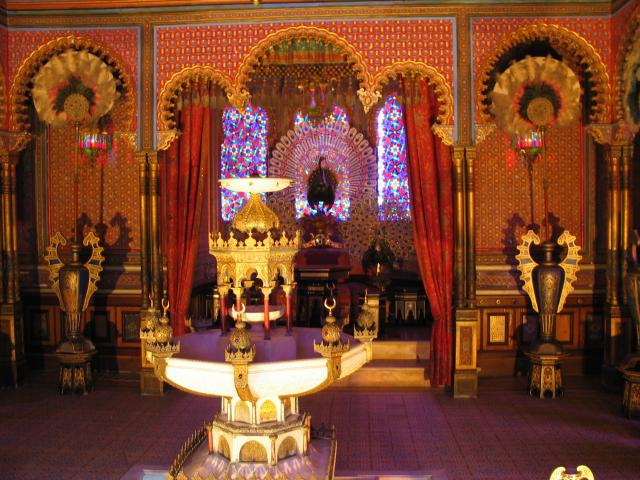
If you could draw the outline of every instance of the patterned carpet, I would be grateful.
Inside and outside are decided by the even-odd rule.
[[[556,466],[575,467],[583,463],[591,467],[597,480],[640,479],[640,421],[631,421],[622,417],[619,410],[620,396],[599,391],[591,379],[566,378],[567,394],[563,400],[538,400],[527,397],[522,378],[495,380],[481,380],[478,400],[454,400],[442,391],[327,391],[302,400],[300,405],[312,413],[315,425],[336,425],[338,441],[337,474],[345,476],[378,472],[399,472],[412,473],[444,471],[448,479],[491,479],[546,480]],[[32,380],[18,390],[0,391],[0,479],[119,479],[134,465],[168,466],[187,435],[218,409],[219,400],[201,398],[171,390],[162,398],[139,396],[135,379],[100,377],[94,393],[84,397],[58,396],[51,381]]]

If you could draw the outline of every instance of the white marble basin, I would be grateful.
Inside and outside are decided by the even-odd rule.
[[[292,185],[292,179],[275,177],[271,178],[263,177],[245,177],[243,178],[224,178],[219,180],[222,188],[229,190],[238,192],[259,193],[263,193],[280,191]]]
[[[295,328],[292,336],[286,336],[284,327],[272,330],[272,340],[264,340],[261,332],[256,331],[251,333],[257,352],[255,361],[248,365],[248,383],[253,396],[257,398],[269,398],[289,396],[299,396],[316,391],[328,380],[327,359],[313,351],[313,341],[321,342],[320,329],[302,328]],[[235,387],[233,366],[224,361],[224,349],[228,343],[228,336],[220,336],[219,329],[200,333],[192,333],[175,339],[181,343],[181,353],[169,359],[157,359],[162,365],[163,379],[179,389],[200,395],[210,396],[233,397],[237,395]],[[350,375],[367,363],[367,352],[364,344],[343,333],[343,339],[349,340],[351,347],[342,357],[342,367],[340,379]]]

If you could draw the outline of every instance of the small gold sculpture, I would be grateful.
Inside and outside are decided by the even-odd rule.
[[[163,298],[162,301],[163,314],[153,332],[152,338],[148,338],[146,342],[146,349],[151,355],[152,361],[156,368],[162,368],[162,362],[156,362],[156,359],[164,359],[170,357],[174,354],[179,353],[180,349],[180,342],[176,343],[172,342],[173,336],[173,330],[169,322],[168,310],[170,305],[168,300]]]
[[[595,480],[592,471],[586,465],[581,465],[576,468],[576,473],[571,474],[566,472],[565,467],[560,466],[554,470],[548,480]]]
[[[325,320],[325,324],[322,329],[322,342],[318,344],[314,341],[314,351],[328,358],[339,357],[345,352],[349,350],[350,346],[349,341],[343,342],[341,339],[341,328],[337,325],[335,317],[332,312],[336,305],[335,297],[332,304],[328,304],[325,298],[324,305],[329,312]]]
[[[241,352],[246,352],[251,349],[252,345],[251,338],[246,328],[246,324],[244,321],[244,314],[246,310],[246,307],[243,303],[242,308],[238,313],[235,309],[235,306],[232,306],[232,316],[237,318],[235,326],[236,327],[235,331],[231,335],[229,341],[229,347]]]

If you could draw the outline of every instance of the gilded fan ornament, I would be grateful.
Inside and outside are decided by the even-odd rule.
[[[496,83],[490,95],[492,102],[491,109],[500,128],[510,135],[521,136],[539,128],[551,125],[566,126],[576,121],[581,112],[580,97],[582,92],[578,78],[566,64],[550,57],[528,57],[513,64],[497,77]]]
[[[59,55],[55,56],[40,69],[34,78],[34,85],[32,92],[35,107],[41,119],[52,126],[59,127],[68,123],[85,124],[93,123],[111,110],[118,94],[116,90],[116,80],[106,64],[98,57],[86,51],[78,51],[69,49]]]

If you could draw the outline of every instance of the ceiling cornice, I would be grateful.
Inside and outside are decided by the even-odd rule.
[[[596,7],[600,11],[605,10],[609,13],[620,8],[630,0],[582,0],[578,3],[574,0],[433,0],[302,0],[295,1],[287,0],[256,0],[256,5],[250,0],[88,0],[49,0],[45,1],[29,0],[0,0],[0,9],[5,9],[9,16],[17,14],[37,14],[37,12],[60,14],[67,14],[73,11],[91,11],[96,14],[102,11],[106,14],[122,9],[130,9],[146,11],[150,13],[171,10],[181,11],[201,9],[255,8],[317,8],[319,4],[346,6],[367,6],[367,8],[382,6],[430,6],[442,9],[479,7],[504,10],[505,8],[522,7],[530,9],[551,9],[559,5],[575,5],[577,13],[581,5],[589,8]]]
[[[34,11],[8,12],[7,25],[14,28],[29,27],[78,27],[123,25],[138,26],[146,23],[158,25],[168,24],[231,23],[253,23],[289,20],[303,21],[345,19],[400,18],[455,16],[468,16],[472,17],[493,16],[608,16],[611,12],[611,2],[594,2],[490,3],[458,3],[426,3],[416,4],[405,2],[401,3],[379,2],[365,4],[364,2],[348,3],[328,2],[320,8],[315,4],[311,5],[271,4],[256,6],[220,5],[214,8],[194,7],[174,7],[133,9],[50,11]],[[91,4],[91,0],[86,0],[85,5]]]

